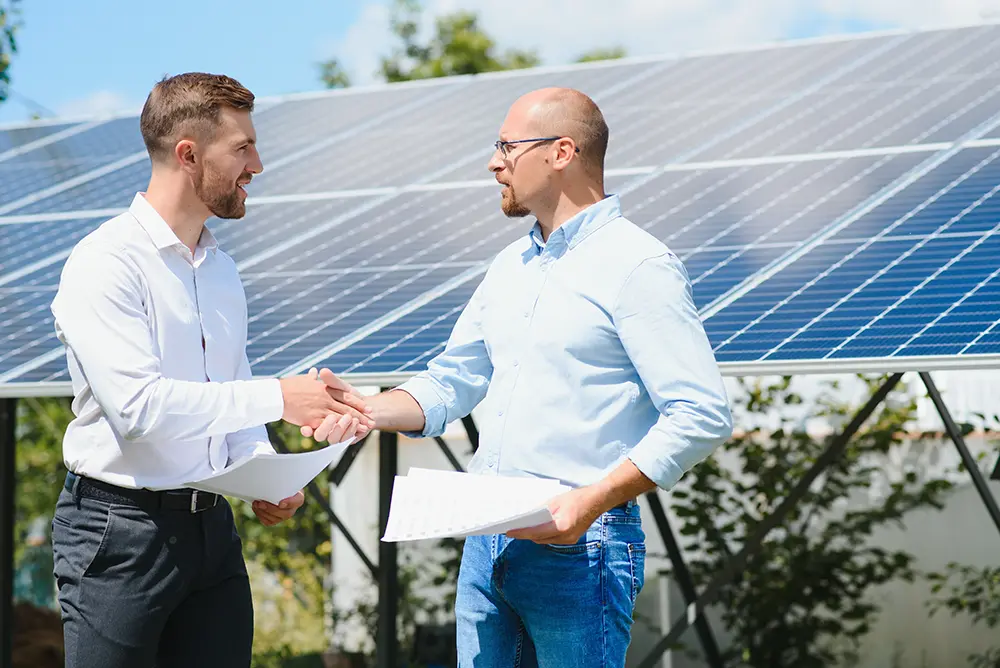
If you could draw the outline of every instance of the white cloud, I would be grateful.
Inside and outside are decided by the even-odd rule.
[[[123,112],[133,112],[137,110],[137,105],[123,94],[108,90],[102,90],[91,94],[86,97],[68,101],[59,105],[56,111],[59,116],[69,117],[94,116],[98,117]]]
[[[581,53],[599,47],[623,46],[631,56],[733,47],[782,39],[805,32],[828,34],[867,25],[907,28],[941,26],[975,22],[991,4],[1000,9],[1000,0],[614,0],[614,9],[609,11],[608,0],[511,0],[501,3],[478,0],[425,0],[424,27],[429,30],[434,16],[464,8],[478,13],[483,27],[503,48],[536,49],[545,64],[568,63]],[[394,41],[388,29],[388,0],[364,5],[360,20],[349,29],[345,38],[331,45],[330,52],[340,59],[359,83],[371,82],[380,56],[388,53]]]
[[[367,3],[362,8],[360,17],[347,31],[342,39],[335,40],[323,46],[321,55],[322,59],[336,58],[348,73],[354,86],[371,83],[380,79],[377,75],[381,57],[389,53],[393,45],[393,38],[389,26],[389,11],[387,5],[376,3]]]

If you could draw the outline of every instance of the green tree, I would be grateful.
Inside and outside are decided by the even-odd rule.
[[[458,11],[435,18],[434,36],[426,44],[418,41],[419,24],[422,8],[418,0],[397,0],[390,19],[391,29],[403,44],[382,60],[381,73],[386,81],[393,82],[533,67],[539,63],[538,55],[531,51],[511,50],[500,54],[493,39],[480,28],[477,14],[466,11]]]
[[[6,101],[10,79],[11,56],[17,51],[16,32],[20,24],[20,0],[0,0],[0,102]]]
[[[588,51],[580,55],[575,62],[580,63],[619,59],[626,57],[626,50],[621,47],[613,47],[611,48],[599,48]]]
[[[331,89],[346,88],[351,85],[350,78],[340,63],[337,59],[333,59],[320,63],[320,79],[326,87]]]
[[[906,513],[917,508],[941,508],[950,483],[943,480],[920,481],[914,471],[887,485],[885,498],[872,505],[863,496],[882,479],[885,453],[901,442],[907,423],[915,417],[916,402],[897,391],[876,411],[838,459],[795,506],[781,527],[769,533],[760,551],[734,580],[725,585],[718,600],[724,624],[734,636],[723,656],[727,666],[807,668],[834,665],[855,660],[859,643],[878,615],[879,606],[867,595],[872,587],[897,579],[915,580],[914,556],[902,551],[888,551],[869,544],[873,532],[882,525],[899,524]],[[771,515],[828,444],[795,427],[789,416],[793,412],[829,418],[832,423],[845,422],[853,409],[837,402],[829,384],[814,405],[805,406],[787,378],[772,385],[742,383],[742,396],[733,402],[753,418],[776,415],[781,422],[775,431],[753,429],[728,441],[717,454],[693,469],[671,495],[681,535],[690,545],[690,567],[697,587],[702,590],[767,515]]]
[[[936,596],[928,603],[932,616],[941,610],[949,611],[953,616],[964,615],[971,617],[973,624],[981,624],[992,630],[1000,626],[1000,568],[989,567],[979,568],[951,562],[943,573],[930,574],[929,579],[933,582],[932,593]],[[970,653],[967,658],[971,668],[994,668],[1000,665],[1000,645],[982,652]]]

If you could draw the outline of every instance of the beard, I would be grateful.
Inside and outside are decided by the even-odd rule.
[[[508,185],[502,191],[501,209],[506,216],[512,218],[518,218],[530,215],[531,211],[517,199],[515,192],[512,186]]]
[[[237,186],[234,182],[230,182],[219,173],[206,168],[198,174],[193,183],[196,194],[215,217],[222,219],[235,219],[242,218],[246,211],[245,203]],[[250,175],[243,175],[243,179],[248,179]]]

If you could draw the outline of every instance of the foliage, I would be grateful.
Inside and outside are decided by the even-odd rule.
[[[518,50],[499,51],[493,38],[480,27],[477,13],[467,11],[458,11],[435,18],[433,35],[424,43],[419,38],[421,17],[423,9],[418,0],[396,0],[390,16],[390,28],[400,43],[390,54],[381,59],[379,74],[386,82],[395,82],[532,67],[540,63],[535,52]],[[320,64],[320,78],[328,88],[338,88],[350,86],[350,80],[337,60],[333,59]]]
[[[611,48],[599,48],[588,51],[580,55],[575,62],[580,63],[619,59],[626,57],[626,50],[621,47],[613,47]]]
[[[942,610],[950,612],[954,616],[963,615],[970,616],[974,625],[983,624],[991,630],[1000,625],[1000,568],[990,567],[978,568],[951,562],[943,573],[934,573],[927,576],[933,584],[931,591],[936,597],[929,602],[931,616]],[[982,652],[971,653],[967,656],[971,668],[994,668],[1000,665],[1000,647],[994,647]]]
[[[20,24],[20,0],[0,0],[0,102],[6,101],[10,79],[11,56],[17,52],[16,33]]]
[[[346,88],[351,85],[350,78],[340,63],[337,59],[333,59],[320,63],[320,79],[327,88],[332,89]]]
[[[916,402],[892,394],[849,443],[843,455],[814,483],[778,528],[769,533],[761,549],[738,576],[724,586],[719,601],[723,621],[734,637],[724,656],[726,665],[775,668],[837,665],[855,660],[861,638],[867,634],[880,609],[866,595],[872,587],[897,579],[915,580],[914,556],[902,551],[889,551],[867,544],[874,531],[881,526],[900,523],[906,513],[917,508],[941,508],[950,483],[943,480],[920,482],[912,471],[890,484],[886,498],[871,504],[864,496],[881,475],[882,457],[901,441],[906,424],[915,416]],[[741,381],[744,397],[733,401],[753,419],[777,415],[780,425],[769,433],[757,428],[734,436],[716,455],[693,469],[672,494],[675,512],[681,522],[680,533],[687,541],[691,572],[701,591],[759,525],[780,504],[828,445],[794,426],[789,416],[793,412],[828,418],[834,425],[847,421],[848,407],[835,401],[828,384],[814,405],[804,406],[802,397],[791,389],[791,378],[769,385]],[[874,391],[877,382],[868,379],[869,388]]]
[[[422,9],[418,0],[396,0],[390,20],[392,31],[402,43],[391,56],[382,59],[381,72],[386,81],[393,82],[524,68],[537,65],[539,60],[535,52],[514,50],[499,54],[493,38],[484,32],[479,25],[478,15],[473,12],[459,11],[436,17],[433,37],[426,43],[418,42],[419,24]]]
[[[62,456],[62,440],[66,427],[73,418],[69,398],[56,398],[48,399],[26,398],[17,402],[15,524],[15,561],[21,560],[29,528],[34,521],[41,519],[47,524],[51,521],[57,499],[66,477],[66,471]]]

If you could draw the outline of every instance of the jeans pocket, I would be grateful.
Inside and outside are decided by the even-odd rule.
[[[600,540],[591,540],[570,544],[542,544],[543,549],[556,554],[569,555],[577,555],[595,553],[600,550],[602,544]]]
[[[632,602],[634,606],[636,600],[644,585],[644,574],[646,551],[646,547],[644,543],[629,543],[628,550],[631,573],[632,587]]]

